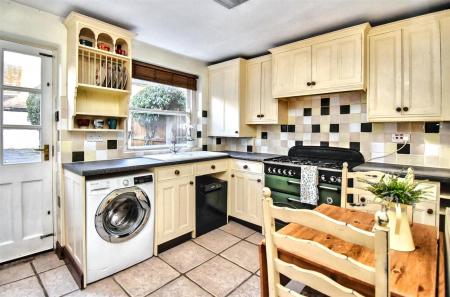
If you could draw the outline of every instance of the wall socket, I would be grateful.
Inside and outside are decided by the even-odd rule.
[[[406,143],[410,142],[410,134],[402,133],[393,133],[392,136],[392,142],[395,143]]]
[[[99,133],[87,133],[86,136],[86,140],[89,142],[102,142],[104,140],[102,135]]]

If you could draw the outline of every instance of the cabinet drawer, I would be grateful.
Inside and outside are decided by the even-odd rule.
[[[416,223],[424,224],[434,226],[436,226],[436,206],[435,202],[422,202],[416,204],[414,209],[413,220]]]
[[[228,170],[228,159],[218,159],[220,160],[215,160],[200,162],[195,165],[195,171],[196,175],[202,175],[226,171]]]
[[[237,170],[248,172],[257,173],[263,173],[263,163],[261,162],[255,162],[251,161],[241,160],[232,159],[231,162],[231,168]]]
[[[156,169],[156,174],[158,182],[159,181],[172,179],[182,177],[188,176],[192,176],[194,174],[193,165],[178,165],[180,166],[161,167],[163,168]]]

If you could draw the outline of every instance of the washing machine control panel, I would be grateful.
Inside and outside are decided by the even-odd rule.
[[[106,181],[99,180],[101,181],[95,181],[90,183],[90,187],[91,191],[101,190],[105,189],[109,189],[111,186],[111,182],[108,180],[104,180]]]
[[[153,175],[144,175],[146,176],[142,176],[136,177],[134,179],[134,183],[135,185],[140,184],[153,182]]]

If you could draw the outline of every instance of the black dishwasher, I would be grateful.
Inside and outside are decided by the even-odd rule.
[[[227,220],[227,181],[221,180],[208,175],[203,176],[196,177],[196,236],[199,236],[226,224]]]

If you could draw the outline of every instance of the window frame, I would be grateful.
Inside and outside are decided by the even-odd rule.
[[[146,83],[152,83],[164,85],[176,88],[181,88],[186,89],[187,93],[186,111],[164,110],[140,108],[134,108],[128,107],[128,116],[126,128],[126,149],[131,152],[144,151],[154,152],[155,151],[167,151],[173,146],[170,144],[143,146],[131,146],[130,135],[131,129],[132,113],[134,112],[150,114],[154,114],[178,116],[185,116],[188,120],[187,142],[175,145],[182,150],[190,147],[189,142],[195,139],[192,134],[195,126],[196,128],[196,116],[195,116],[197,97],[197,92],[194,90],[153,81],[141,78],[134,78],[133,76],[131,83],[131,89],[136,81],[140,81]],[[132,99],[132,94],[130,97],[130,103]]]

